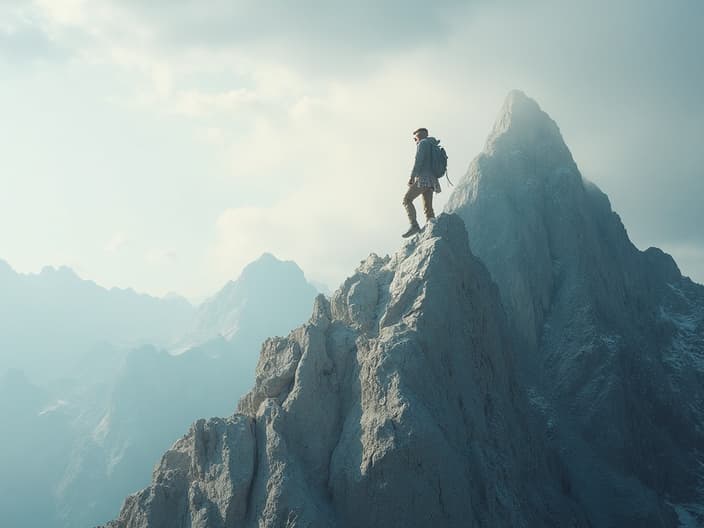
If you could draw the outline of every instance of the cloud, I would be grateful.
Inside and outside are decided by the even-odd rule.
[[[212,1],[205,10],[202,3],[192,0],[176,3],[163,1],[141,2],[133,0],[121,3],[136,17],[155,28],[157,38],[161,45],[172,48],[249,49],[258,56],[294,64],[317,74],[324,70],[340,72],[358,67],[390,51],[395,51],[422,47],[425,40],[442,38],[447,32],[449,24],[458,11],[464,11],[468,3],[460,0],[445,0],[429,4],[421,0],[394,0],[383,2],[364,0],[352,3],[344,0],[287,2]]]
[[[185,115],[196,116],[200,116],[225,112],[229,112],[250,104],[263,101],[263,97],[255,91],[242,88],[216,93],[208,93],[193,91],[186,91],[178,93],[175,105],[177,112]]]
[[[106,48],[139,48],[151,54],[178,57],[199,52],[235,56],[256,56],[258,61],[288,64],[313,76],[332,74],[339,76],[351,75],[379,64],[379,59],[394,53],[425,47],[427,41],[445,39],[452,20],[469,8],[467,2],[459,0],[441,0],[430,5],[420,0],[378,2],[367,0],[352,3],[340,0],[325,2],[263,2],[212,0],[207,7],[194,0],[174,2],[159,0],[147,2],[132,0],[36,0],[35,7],[47,28],[82,48],[83,53],[96,55]]]
[[[316,209],[315,213],[308,214],[309,199],[304,192],[268,207],[246,207],[226,210],[219,217],[216,225],[217,240],[211,255],[211,260],[215,273],[223,280],[231,279],[239,275],[244,266],[265,252],[271,252],[279,258],[293,260],[299,264],[310,278],[336,287],[344,274],[351,273],[355,263],[366,256],[371,249],[384,243],[384,233],[379,230],[370,230],[367,223],[349,223],[350,217],[357,218],[363,214],[351,204],[346,206],[332,201]],[[359,245],[352,241],[365,239],[366,250],[360,251]]]
[[[176,262],[177,258],[177,253],[174,249],[153,248],[148,251],[145,256],[146,261],[150,264],[154,266],[162,266],[172,264]]]
[[[109,254],[115,254],[125,247],[128,242],[126,235],[122,232],[116,232],[109,240],[104,247],[104,251]]]
[[[223,148],[228,140],[226,134],[223,129],[215,126],[211,126],[207,127],[201,127],[197,129],[196,134],[197,138],[202,141],[219,148]]]
[[[415,150],[410,133],[421,124],[456,137],[448,141],[455,175],[462,173],[475,153],[465,148],[466,134],[452,134],[449,124],[460,116],[480,113],[477,100],[463,101],[468,92],[459,93],[424,77],[429,58],[418,56],[396,64],[374,76],[347,83],[333,83],[317,96],[302,96],[289,104],[284,115],[259,118],[254,129],[247,135],[226,142],[233,179],[232,194],[245,204],[222,211],[216,226],[216,239],[210,257],[213,274],[224,280],[235,278],[244,265],[267,250],[282,258],[295,260],[314,279],[335,287],[371,252],[386,254],[396,250],[407,222],[401,202]],[[406,87],[422,85],[440,97],[418,99],[417,93]],[[436,198],[436,210],[440,211],[450,193],[449,188]],[[484,138],[485,129],[472,141],[479,147]],[[417,72],[410,64],[423,66]],[[464,119],[455,126],[463,127]]]
[[[39,62],[65,60],[69,55],[68,49],[57,42],[43,28],[34,11],[24,2],[9,1],[0,5],[0,60],[10,64],[27,66]]]
[[[70,25],[83,23],[87,20],[86,11],[90,5],[84,0],[36,0],[36,4],[41,11],[46,14],[46,16],[55,21],[62,24]]]
[[[696,200],[704,194],[701,98],[704,82],[699,21],[704,13],[704,3],[688,0],[673,5],[545,0],[534,2],[393,1],[266,3],[214,0],[205,7],[197,1],[39,0],[13,23],[13,36],[26,31],[26,49],[41,57],[41,38],[50,49],[70,49],[72,67],[87,78],[108,72],[122,91],[109,96],[118,104],[168,123],[189,130],[195,141],[212,146],[212,156],[222,160],[223,174],[202,174],[205,203],[217,203],[212,212],[200,203],[191,214],[221,216],[213,230],[218,240],[211,246],[211,265],[230,279],[241,264],[267,250],[298,261],[307,270],[334,286],[368,251],[393,251],[405,221],[399,202],[412,154],[409,131],[424,125],[444,140],[450,154],[450,173],[455,181],[479,150],[508,89],[526,90],[558,122],[583,174],[607,191],[634,239],[658,245],[668,242],[704,247],[704,211]],[[150,262],[169,261],[168,251],[152,250]],[[21,57],[18,37],[12,56]],[[438,200],[439,211],[449,189]],[[173,154],[187,160],[186,151]]]

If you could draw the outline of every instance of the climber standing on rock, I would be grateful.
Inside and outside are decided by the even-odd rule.
[[[406,210],[411,227],[402,235],[405,239],[421,231],[417,222],[416,211],[413,202],[418,196],[422,196],[424,211],[427,221],[435,217],[432,204],[434,192],[440,193],[441,189],[438,180],[446,171],[447,157],[443,148],[439,146],[439,140],[428,136],[427,128],[419,128],[413,132],[413,138],[417,145],[414,165],[408,183],[408,189],[403,199],[403,205]]]

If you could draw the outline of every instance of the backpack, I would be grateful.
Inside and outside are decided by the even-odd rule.
[[[444,148],[438,144],[433,146],[431,160],[431,165],[432,171],[434,176],[439,179],[446,175],[447,171],[447,161],[448,157],[446,152]],[[449,183],[449,177],[448,180]]]

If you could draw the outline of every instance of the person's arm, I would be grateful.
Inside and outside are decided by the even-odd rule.
[[[425,163],[427,157],[429,153],[428,148],[430,144],[427,140],[421,140],[418,144],[416,153],[415,160],[410,179],[413,180],[413,178],[418,176]]]

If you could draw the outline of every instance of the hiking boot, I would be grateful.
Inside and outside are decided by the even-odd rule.
[[[418,224],[414,222],[406,232],[402,234],[402,237],[407,238],[412,236],[415,234],[419,233],[421,230]]]

